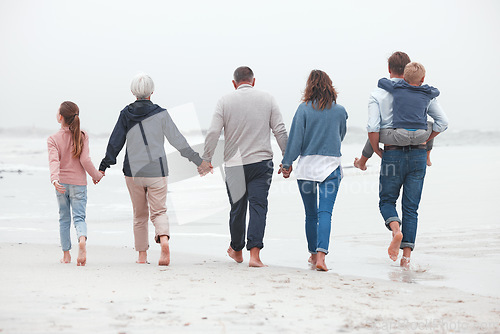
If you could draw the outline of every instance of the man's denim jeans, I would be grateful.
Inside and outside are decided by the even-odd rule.
[[[400,223],[403,235],[401,249],[409,247],[413,250],[416,238],[418,210],[421,197],[426,169],[427,153],[425,149],[413,149],[405,147],[403,150],[396,150],[384,151],[381,165],[379,195],[379,208],[388,229],[391,221],[396,221]],[[403,188],[402,199],[402,219],[400,219],[396,210],[396,202],[400,194],[401,187]]]
[[[315,254],[320,251],[328,255],[329,242],[330,238],[332,213],[341,180],[341,168],[339,167],[328,176],[323,182],[319,182],[304,180],[298,180],[299,189],[303,202],[305,210],[305,224],[306,236],[308,244],[308,249],[310,253]],[[318,191],[319,193],[319,207],[318,204]]]
[[[71,239],[70,235],[71,217],[72,216],[78,239],[79,240],[81,236],[87,237],[87,226],[85,221],[86,215],[87,193],[87,186],[64,184],[60,183],[66,188],[65,194],[62,194],[56,191],[59,208],[60,239],[63,252],[71,249]]]

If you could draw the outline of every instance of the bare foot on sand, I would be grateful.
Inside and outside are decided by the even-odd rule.
[[[236,251],[231,248],[233,247],[229,247],[227,251],[228,255],[235,261],[238,263],[242,263],[243,261],[242,251]]]
[[[316,270],[321,271],[328,271],[328,269],[325,262],[325,258],[326,254],[322,252],[318,252],[317,254],[316,269]]]
[[[149,264],[149,262],[147,262],[147,251],[139,251],[138,261],[137,259],[136,263],[141,264]]]
[[[400,263],[400,266],[405,269],[410,269],[410,257],[402,256]]]
[[[399,251],[399,250],[403,236],[403,235],[401,231],[395,231],[397,232],[393,232],[393,238],[388,249],[388,253],[391,260],[396,261],[398,257]]]
[[[311,254],[310,258],[309,256],[308,262],[310,265],[315,267],[317,262],[317,254]]]
[[[430,159],[430,156],[428,156],[427,159],[427,166],[430,166],[428,167],[432,166],[432,163]]]
[[[71,261],[71,256],[69,251],[64,251],[63,254],[63,258],[59,261],[62,263],[70,263]]]
[[[161,249],[161,253],[158,265],[161,266],[168,266],[170,262],[170,258],[169,243],[168,236],[161,236],[160,239]]]
[[[407,247],[403,248],[403,255],[400,262],[400,266],[405,269],[409,270],[410,268],[410,259],[412,251],[411,248]]]
[[[249,267],[265,267],[267,266],[263,264],[260,259],[260,248],[256,247],[250,249],[250,254]]]
[[[86,264],[86,237],[81,236],[79,242],[79,252],[77,260],[77,266],[85,266]]]
[[[360,157],[362,158],[355,158],[354,162],[354,166],[359,169],[365,171],[367,169],[366,164],[366,163],[368,159],[366,157],[362,156]]]

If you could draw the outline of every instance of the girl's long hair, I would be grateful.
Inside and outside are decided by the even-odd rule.
[[[84,133],[80,129],[79,110],[78,106],[74,103],[69,101],[66,101],[61,104],[59,111],[60,115],[64,118],[65,125],[69,126],[69,130],[71,131],[73,142],[73,157],[79,158],[82,151],[83,145],[83,139]]]
[[[333,103],[336,103],[337,96],[337,92],[333,86],[330,77],[324,72],[320,70],[313,70],[309,75],[303,97],[303,102],[311,102],[314,109],[318,108],[320,110],[329,109]]]

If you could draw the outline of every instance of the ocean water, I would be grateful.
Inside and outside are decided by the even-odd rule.
[[[390,241],[390,232],[386,230],[378,209],[378,176],[380,160],[377,156],[370,160],[368,170],[363,172],[351,167],[355,156],[359,156],[365,138],[354,129],[343,147],[344,176],[333,213],[331,243],[327,263],[331,270],[328,274],[352,275],[436,286],[446,286],[484,295],[500,296],[498,281],[500,274],[500,220],[497,214],[497,207],[500,202],[500,179],[497,173],[500,167],[499,135],[489,133],[470,137],[474,142],[469,145],[467,132],[456,136],[454,142],[439,136],[432,154],[433,166],[428,168],[419,215],[419,225],[416,248],[412,256],[412,271],[402,270],[388,258],[386,249]],[[58,213],[54,190],[50,183],[47,162],[46,131],[37,130],[21,136],[18,131],[0,131],[0,242],[47,243],[59,247]],[[168,213],[171,226],[172,266],[177,252],[204,254],[208,257],[224,257],[229,243],[228,220],[229,205],[220,167],[204,178],[197,177],[195,167],[174,154],[168,156],[171,174],[169,178]],[[294,177],[286,180],[275,173],[269,197],[269,210],[262,259],[266,264],[306,269],[308,256],[304,228],[304,212]],[[106,176],[99,185],[95,186],[89,182],[87,216],[89,235],[89,253],[93,244],[133,248],[132,213],[130,201],[121,170],[122,153],[118,158],[119,164],[108,170]],[[104,154],[108,136],[91,135],[91,157],[97,167]],[[203,138],[199,132],[188,136],[188,141],[199,150],[202,146]],[[279,150],[274,143],[275,167],[279,165]],[[158,246],[151,244],[151,257],[159,251]],[[150,225],[151,243],[153,239],[153,226]]]

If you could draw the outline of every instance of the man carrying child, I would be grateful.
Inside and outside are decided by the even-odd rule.
[[[414,248],[417,226],[417,212],[421,196],[427,164],[427,148],[424,142],[429,141],[441,132],[446,130],[448,123],[446,116],[435,98],[438,91],[428,86],[421,86],[426,72],[419,63],[416,72],[412,63],[408,68],[407,75],[417,72],[417,79],[413,78],[406,83],[404,81],[405,68],[411,61],[405,52],[394,52],[388,61],[391,80],[381,80],[382,88],[378,88],[371,93],[368,109],[369,115],[367,128],[370,145],[365,145],[362,157],[355,160],[355,167],[365,170],[367,161],[373,152],[382,157],[380,173],[379,207],[387,228],[392,231],[393,238],[388,249],[388,254],[393,261],[397,260],[400,248],[404,250],[400,263],[402,267],[409,268],[411,252]],[[403,187],[402,202],[402,219],[400,219],[396,210],[396,202],[400,194]],[[431,127],[425,122],[428,114],[434,121]],[[385,144],[383,153],[379,146],[379,140]]]

